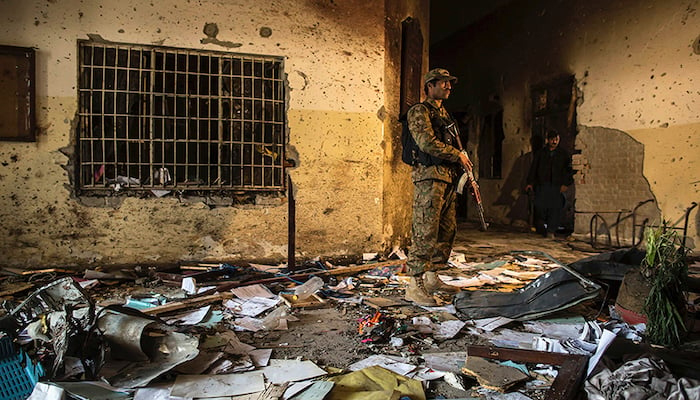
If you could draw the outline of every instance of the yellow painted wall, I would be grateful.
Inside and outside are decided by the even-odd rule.
[[[693,202],[700,203],[700,123],[675,125],[666,128],[655,128],[634,130],[629,133],[637,140],[644,144],[645,152],[644,174],[649,181],[651,188],[662,211],[663,218],[672,224],[682,227],[684,221],[680,219],[685,215],[686,210]],[[688,241],[687,245],[692,247],[697,251],[700,244],[700,211],[696,207],[690,214],[688,230]]]
[[[261,199],[257,204],[211,208],[198,201],[181,201],[177,198],[149,199],[127,198],[116,206],[85,205],[73,196],[66,167],[74,143],[77,96],[76,41],[94,33],[109,41],[284,56],[289,88],[289,145],[298,152],[298,166],[290,171],[296,188],[297,214],[297,256],[307,257],[341,255],[381,250],[389,240],[383,228],[385,170],[389,157],[385,152],[384,122],[380,117],[386,98],[386,91],[399,89],[385,84],[386,64],[385,3],[361,1],[281,0],[269,2],[211,0],[198,1],[170,0],[152,1],[7,0],[0,2],[0,44],[37,48],[38,139],[35,143],[0,142],[0,251],[4,255],[0,265],[16,265],[31,268],[52,265],[81,265],[91,262],[106,263],[173,262],[185,259],[285,259],[287,239],[287,205],[284,199]],[[202,44],[204,24],[217,23],[221,44]],[[272,29],[271,37],[260,36],[262,26]],[[418,1],[388,3],[428,3]]]

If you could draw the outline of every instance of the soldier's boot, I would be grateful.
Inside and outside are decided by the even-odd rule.
[[[408,287],[406,289],[405,300],[409,301],[417,305],[424,306],[438,306],[435,300],[426,289],[422,277],[411,277]]]
[[[438,276],[436,272],[432,271],[428,271],[423,274],[423,280],[425,288],[431,293],[439,292],[450,293],[456,293],[460,291],[460,288],[453,286],[445,284]]]

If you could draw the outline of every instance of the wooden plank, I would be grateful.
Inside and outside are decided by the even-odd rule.
[[[273,384],[271,385],[257,397],[257,400],[277,400],[282,399],[284,393],[289,385],[289,381],[279,385]]]
[[[309,309],[325,307],[329,305],[321,298],[314,294],[307,298],[303,300],[294,299],[294,295],[287,294],[281,293],[280,296],[287,306],[291,308],[305,308]]]
[[[8,296],[16,294],[32,288],[35,286],[32,284],[20,284],[16,286],[5,290],[4,290],[0,292],[0,297]]]
[[[146,314],[151,315],[158,315],[191,307],[194,307],[215,302],[229,299],[233,297],[233,293],[225,292],[206,296],[190,298],[186,300],[168,303],[163,305],[145,309],[140,311]]]
[[[380,297],[372,297],[370,298],[364,298],[363,301],[366,304],[378,310],[383,308],[401,306],[411,305],[412,304],[402,300]]]
[[[264,284],[289,280],[303,280],[313,275],[319,276],[332,275],[348,275],[369,270],[380,267],[405,264],[407,260],[389,260],[389,261],[367,264],[351,267],[339,268],[311,273],[289,275],[250,281],[244,281],[228,282],[217,286],[216,291],[221,292],[227,291],[235,287],[244,286],[255,284]]]

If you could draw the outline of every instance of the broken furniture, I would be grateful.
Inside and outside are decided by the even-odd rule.
[[[620,224],[624,218],[622,218],[622,213],[630,213],[630,210],[626,209],[618,209],[620,210],[598,211],[592,212],[593,215],[589,223],[589,227],[590,243],[593,248],[598,248],[599,246],[597,242],[599,236],[601,232],[607,235],[607,247],[612,247],[612,243],[610,229],[614,227],[616,247],[620,247],[620,241],[619,228]],[[609,225],[602,214],[616,214],[616,220],[614,224]],[[591,212],[581,211],[578,213],[591,213]]]
[[[636,218],[636,212],[639,207],[646,203],[654,201],[653,199],[650,199],[639,203],[635,208],[632,214],[633,221],[632,244],[634,246],[641,244],[643,240],[643,235],[646,228],[657,228],[662,227],[666,230],[669,229],[682,231],[682,246],[685,247],[685,241],[686,241],[689,218],[692,211],[694,209],[698,206],[698,202],[692,202],[690,206],[686,208],[684,214],[674,223],[670,225],[662,224],[664,225],[652,224],[647,224],[649,223],[648,219],[644,219],[641,223],[637,223]],[[677,225],[683,220],[683,226],[681,227]]]

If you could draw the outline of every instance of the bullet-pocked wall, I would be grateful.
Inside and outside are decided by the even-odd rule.
[[[481,179],[481,184],[488,217],[503,223],[513,223],[512,211],[522,200],[523,161],[529,152],[533,122],[532,87],[563,76],[574,76],[577,131],[575,147],[580,152],[574,159],[578,173],[576,177],[576,209],[586,211],[609,211],[633,208],[640,202],[653,197],[657,206],[644,205],[643,217],[678,222],[688,206],[700,200],[698,170],[700,159],[700,79],[697,74],[700,69],[700,18],[697,0],[660,2],[651,0],[593,1],[570,1],[552,0],[537,2],[516,0],[491,15],[431,48],[431,65],[443,65],[460,76],[460,87],[449,101],[448,107],[478,115],[496,103],[503,109],[503,179]],[[688,245],[700,245],[700,219],[696,209],[690,217]],[[577,214],[576,233],[588,233],[591,214]],[[619,236],[630,241],[632,233],[629,218]],[[604,214],[609,224],[614,224],[616,215]]]
[[[260,198],[253,204],[213,207],[203,202],[174,197],[154,198],[125,197],[119,201],[83,201],[73,196],[70,175],[71,151],[76,143],[77,81],[77,41],[96,34],[104,41],[266,55],[283,56],[288,85],[288,143],[297,165],[290,170],[296,193],[296,234],[297,256],[306,257],[341,255],[381,250],[383,243],[383,174],[385,162],[383,124],[380,113],[385,100],[385,2],[303,0],[280,0],[269,2],[209,0],[201,1],[178,0],[146,1],[11,0],[0,2],[0,45],[35,47],[37,63],[36,83],[38,136],[36,142],[0,142],[0,210],[3,259],[0,264],[33,267],[55,265],[78,265],[94,262],[109,264],[211,259],[215,260],[285,258],[287,251],[287,204],[285,198]]]

